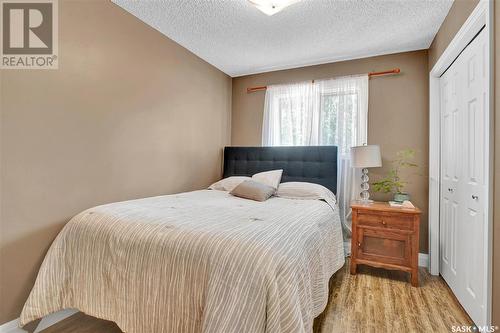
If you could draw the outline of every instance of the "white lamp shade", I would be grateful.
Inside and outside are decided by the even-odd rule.
[[[382,165],[380,149],[379,145],[367,145],[363,146],[359,146],[351,147],[351,163],[352,167],[357,168],[381,167]]]

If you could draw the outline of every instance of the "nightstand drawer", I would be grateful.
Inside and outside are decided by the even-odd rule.
[[[397,229],[406,230],[413,230],[413,216],[406,214],[389,214],[371,213],[359,211],[357,215],[357,221],[358,225],[362,226],[381,227]]]

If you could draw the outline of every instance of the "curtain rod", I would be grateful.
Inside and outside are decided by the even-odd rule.
[[[378,72],[372,72],[368,73],[368,75],[369,77],[386,75],[393,74],[399,74],[400,72],[400,68],[394,68],[394,69]],[[247,88],[247,93],[250,93],[258,91],[262,91],[267,89],[267,86],[256,86],[258,87],[253,87]],[[311,81],[314,83],[314,80]]]

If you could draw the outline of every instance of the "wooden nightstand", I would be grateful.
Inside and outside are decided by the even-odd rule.
[[[418,286],[418,263],[420,211],[417,207],[413,209],[392,207],[387,202],[374,202],[365,204],[358,202],[352,202],[352,236],[350,268],[351,274],[356,274],[356,267],[360,264],[394,270],[402,270],[411,273],[411,282],[412,286]]]

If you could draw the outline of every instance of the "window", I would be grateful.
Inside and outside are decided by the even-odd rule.
[[[357,129],[355,125],[357,122],[358,94],[354,92],[348,92],[344,93],[322,93],[320,99],[320,134],[320,145],[334,145],[338,146],[340,156],[347,156],[350,152],[350,147],[357,145],[356,141],[357,133]]]
[[[262,138],[263,145],[275,145],[279,146],[294,145],[338,145],[340,156],[345,157],[349,155],[351,146],[366,143],[366,121],[368,92],[367,87],[367,77],[348,77],[344,78],[314,82],[316,83],[306,82],[287,85],[269,86],[266,92],[266,99]]]
[[[286,145],[291,146],[304,145],[307,140],[306,133],[307,135],[307,117],[306,106],[303,100],[298,96],[292,97],[287,96],[278,98],[280,124],[279,128],[280,134],[280,145]]]
[[[350,147],[367,143],[368,84],[368,75],[363,75],[311,82],[306,82],[284,85],[268,86],[266,92],[262,136],[262,144],[268,146],[337,145],[339,154],[338,165],[337,201],[339,206],[340,215],[345,227],[350,230],[349,224],[350,218],[350,201],[359,195],[359,178],[356,171],[350,167]]]

